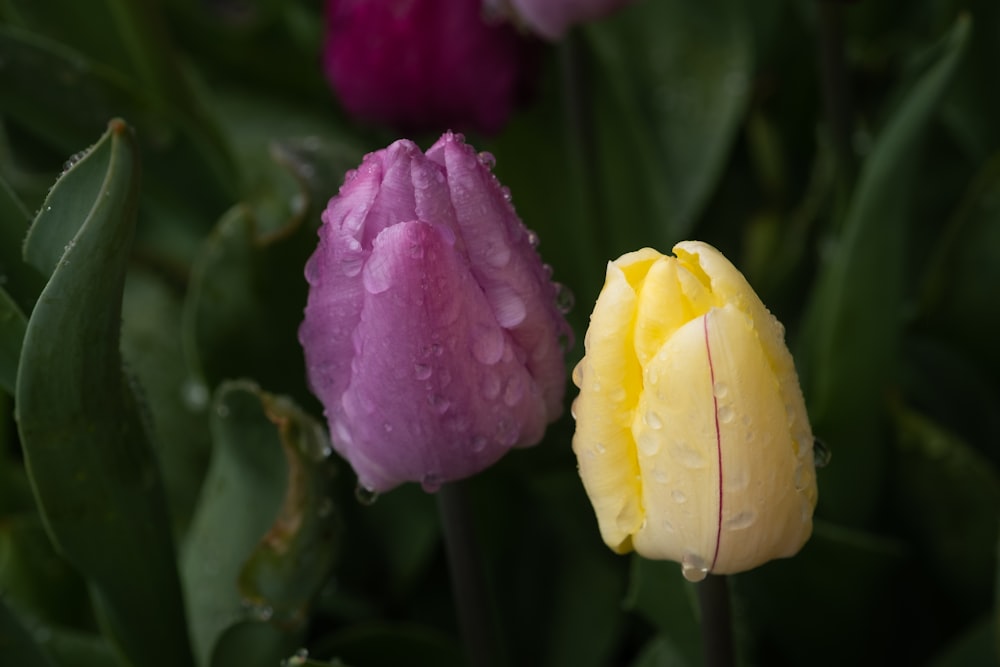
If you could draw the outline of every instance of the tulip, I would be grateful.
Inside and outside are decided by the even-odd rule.
[[[562,346],[571,331],[557,305],[559,291],[535,250],[537,237],[523,227],[504,189],[491,172],[492,156],[477,153],[458,135],[447,133],[425,154],[412,142],[404,139],[366,156],[360,168],[347,174],[344,184],[323,213],[318,246],[305,267],[310,290],[299,336],[305,355],[310,386],[324,406],[335,449],[352,464],[363,490],[383,492],[405,481],[418,481],[431,492],[445,482],[467,477],[494,463],[511,448],[533,445],[541,439],[547,424],[560,415],[566,380]]]
[[[740,272],[715,248],[700,242],[681,242],[674,247],[675,258],[648,248],[624,255],[608,265],[605,285],[597,300],[585,341],[585,356],[572,375],[581,392],[572,407],[577,423],[573,443],[582,480],[593,505],[604,542],[619,554],[634,550],[648,558],[679,561],[686,577],[697,582],[709,573],[726,574],[751,569],[771,559],[795,555],[809,537],[817,498],[812,434],[791,355],[785,345],[783,326],[770,314]]]
[[[631,2],[633,0],[485,0],[492,11],[508,14],[514,22],[549,40],[556,40],[563,36],[571,25],[600,18]]]
[[[526,60],[526,41],[509,24],[485,21],[480,0],[327,0],[324,57],[325,72],[343,107],[353,116],[372,122],[389,124],[400,128],[441,130],[448,127],[475,129],[492,134],[503,127],[522,91],[525,70],[531,63]]]

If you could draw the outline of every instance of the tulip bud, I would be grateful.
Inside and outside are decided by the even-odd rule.
[[[386,123],[406,130],[454,127],[496,132],[503,127],[521,91],[526,65],[525,40],[510,26],[501,22],[487,23],[479,0],[326,0],[325,71],[344,108],[354,116],[371,122]]]
[[[631,0],[485,0],[487,6],[494,12],[506,14],[516,23],[549,40],[561,38],[571,25],[600,18],[633,1]]]
[[[537,444],[547,425],[561,414],[566,374],[560,340],[571,332],[556,304],[557,290],[534,248],[537,238],[523,226],[509,201],[509,193],[490,172],[491,156],[477,153],[457,135],[447,133],[425,154],[406,139],[367,156],[358,170],[350,173],[322,216],[319,245],[305,267],[310,290],[299,337],[304,349],[311,389],[324,405],[335,449],[353,465],[362,488],[380,493],[406,481],[420,481],[428,491],[445,482],[470,476],[494,463],[511,448]]]
[[[784,343],[784,327],[770,314],[740,272],[715,248],[700,242],[681,242],[674,247],[675,258],[648,248],[625,255],[608,265],[605,285],[598,298],[585,341],[585,355],[572,376],[581,393],[572,406],[577,423],[573,444],[582,480],[594,507],[603,539],[618,554],[634,550],[648,558],[680,561],[686,578],[699,581],[709,572],[724,574],[751,569],[771,559],[795,555],[809,537],[817,495],[811,430],[791,355]]]

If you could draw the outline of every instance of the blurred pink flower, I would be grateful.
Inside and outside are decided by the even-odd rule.
[[[520,94],[531,43],[507,23],[486,21],[481,0],[327,0],[324,63],[327,76],[346,111],[359,119],[391,125],[405,130],[458,128],[493,133],[503,128]]]
[[[305,268],[310,292],[299,337],[304,349],[311,388],[324,405],[335,449],[352,464],[364,489],[383,492],[405,481],[419,481],[430,491],[444,482],[467,477],[493,464],[511,448],[535,444],[562,410],[566,369],[559,339],[572,334],[556,303],[558,290],[535,250],[536,237],[523,226],[509,200],[509,193],[490,172],[490,155],[478,154],[457,135],[448,132],[425,154],[412,142],[404,139],[367,156],[358,170],[351,172],[323,215],[319,245]]]

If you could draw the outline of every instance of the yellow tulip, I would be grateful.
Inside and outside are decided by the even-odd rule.
[[[812,435],[793,361],[784,341],[784,327],[771,315],[742,275],[718,250],[702,242],[681,242],[674,247],[672,257],[648,248],[627,254],[608,265],[605,285],[596,303],[585,340],[585,355],[572,375],[580,393],[572,408],[577,423],[573,444],[582,480],[594,507],[603,541],[618,554],[634,550],[648,558],[680,561],[685,577],[696,582],[709,573],[725,574],[749,570],[769,560],[795,555],[810,536],[817,495]]]

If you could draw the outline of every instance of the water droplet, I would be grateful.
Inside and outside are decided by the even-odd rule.
[[[492,400],[497,398],[500,392],[501,386],[501,380],[495,373],[487,373],[482,380],[481,388],[483,396],[488,400]]]
[[[682,574],[687,581],[695,582],[699,582],[705,579],[708,573],[708,567],[703,559],[698,556],[689,553],[684,555],[682,559]]]
[[[572,374],[572,381],[576,387],[581,388],[584,380],[584,360],[581,360],[574,368]]]
[[[540,245],[540,240],[537,234],[532,230],[527,230],[527,241],[531,247],[536,248]]]
[[[716,382],[714,385],[714,392],[716,397],[720,398],[724,398],[728,393],[728,389],[727,385],[721,382]]]
[[[661,522],[661,526],[663,530],[669,533],[675,532],[675,528],[671,522],[664,518]]]
[[[656,369],[651,367],[647,367],[645,372],[646,378],[646,384],[651,386],[655,386],[658,382],[659,378],[659,374]]]
[[[503,355],[504,347],[504,334],[498,326],[494,325],[478,324],[472,333],[471,346],[473,355],[481,364],[492,365],[500,361]]]
[[[426,380],[431,377],[432,373],[432,369],[430,365],[420,363],[414,364],[414,375],[417,380]]]
[[[360,504],[366,506],[372,505],[378,499],[378,493],[375,491],[366,487],[359,482],[355,489],[355,497]]]
[[[649,410],[644,413],[643,419],[644,423],[650,428],[654,430],[658,430],[662,428],[663,424],[662,420],[657,413],[651,410]]]
[[[572,310],[575,302],[575,298],[573,292],[567,287],[560,283],[555,283],[556,291],[556,306],[560,313],[567,314]]]
[[[438,357],[442,356],[444,350],[443,346],[439,343],[432,343],[430,347],[430,353],[434,356]]]
[[[513,375],[507,382],[503,397],[503,401],[508,407],[512,407],[520,402],[524,394],[524,384],[520,377]]]
[[[424,247],[420,243],[412,242],[409,247],[409,254],[411,258],[416,259],[422,259],[424,256]]]
[[[735,416],[735,412],[731,406],[726,405],[719,408],[718,416],[720,422],[725,424],[730,423],[734,420]]]
[[[393,426],[392,424],[388,422],[384,422],[383,425],[383,430],[387,433],[391,433],[393,430]]]
[[[439,394],[433,394],[428,397],[428,404],[434,409],[437,414],[442,415],[450,409],[451,405],[451,401]]]
[[[594,449],[595,453],[600,454],[604,454],[606,451],[606,447],[603,443],[599,442],[597,442],[594,447]]]
[[[802,463],[798,463],[794,471],[793,478],[794,487],[796,491],[801,491],[805,490],[809,483],[806,467]]]
[[[577,405],[579,398],[572,400],[570,412],[571,416],[575,421],[578,417],[577,410]]]
[[[309,654],[308,650],[304,648],[299,648],[292,657],[282,661],[282,667],[300,667],[308,661]]]
[[[473,438],[471,443],[473,451],[478,453],[483,451],[486,447],[488,443],[488,439],[482,435],[478,435]]]
[[[488,169],[494,169],[496,162],[495,156],[491,153],[487,151],[483,151],[478,154],[478,159],[480,163]]]
[[[731,530],[741,530],[749,527],[756,521],[756,512],[752,510],[748,510],[739,513],[726,521],[725,524],[726,529]]]
[[[510,189],[506,186],[501,186],[501,193],[505,201],[510,202],[512,201],[512,195]]]
[[[224,419],[229,416],[229,408],[225,404],[219,403],[216,407],[215,411],[217,416]]]
[[[341,258],[340,262],[342,273],[347,277],[354,277],[361,271],[363,264],[363,257],[361,256],[352,254]]]
[[[815,438],[813,442],[813,450],[814,464],[816,468],[823,468],[829,464],[832,456],[832,452],[825,442],[817,438]]]
[[[357,177],[358,173],[356,169],[350,169],[345,173],[344,182],[345,184],[350,182]]]
[[[671,492],[671,497],[673,501],[679,504],[686,503],[687,499],[686,495],[681,491],[676,489]]]
[[[88,154],[89,150],[85,150],[76,153],[69,158],[63,165],[63,174],[70,169]]]
[[[646,456],[655,456],[659,451],[661,444],[659,438],[654,434],[649,431],[644,431],[637,437],[637,445],[640,452]]]
[[[511,447],[517,442],[519,435],[519,430],[514,422],[506,419],[502,419],[497,422],[496,435],[497,441],[502,445],[506,447]]]
[[[421,485],[424,491],[428,493],[434,493],[439,490],[443,482],[439,475],[432,473],[428,473],[421,479]]]
[[[208,388],[202,381],[193,378],[186,380],[181,389],[183,402],[188,409],[194,412],[201,412],[207,407],[210,397]]]
[[[256,620],[265,622],[270,620],[273,616],[274,611],[272,607],[265,604],[252,603],[248,605],[248,613]]]
[[[696,469],[705,467],[706,463],[705,457],[698,451],[692,448],[683,442],[677,442],[671,448],[671,453],[678,463],[683,466],[690,469]]]
[[[744,468],[737,468],[736,470],[726,470],[725,484],[726,488],[731,491],[736,491],[745,489],[749,484],[749,472]]]
[[[667,474],[665,471],[658,469],[654,469],[652,475],[654,480],[659,484],[666,484],[669,479]]]

